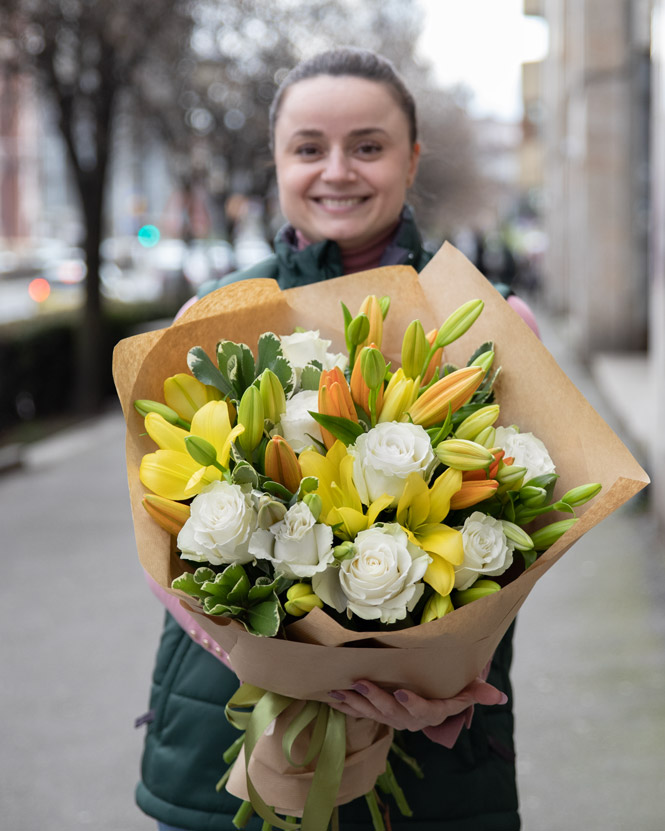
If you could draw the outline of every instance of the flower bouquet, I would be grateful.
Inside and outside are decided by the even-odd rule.
[[[237,757],[224,783],[272,826],[310,831],[327,828],[335,806],[365,794],[377,828],[375,783],[395,795],[402,810],[408,812],[387,762],[393,731],[365,719],[347,718],[327,705],[328,693],[366,677],[387,689],[409,688],[428,698],[452,698],[483,670],[533,585],[576,539],[643,487],[649,480],[624,446],[565,377],[541,343],[470,263],[447,244],[419,276],[409,267],[390,267],[281,292],[270,279],[241,282],[203,298],[170,328],[122,341],[114,355],[114,375],[128,425],[127,456],[131,500],[140,562],[161,587],[180,596],[215,642],[222,646],[243,685],[226,710],[231,721],[245,732],[228,758]]]

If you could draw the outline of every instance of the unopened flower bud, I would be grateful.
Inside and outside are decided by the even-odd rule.
[[[450,595],[443,596],[435,592],[426,603],[422,613],[420,623],[427,623],[441,618],[454,610],[453,604]]]
[[[374,342],[379,348],[382,342],[383,328],[383,323],[384,317],[379,299],[374,295],[368,295],[360,306],[359,313],[367,316],[369,323],[369,330],[367,335],[359,346],[364,346]]]
[[[545,550],[551,546],[578,521],[576,517],[569,519],[552,523],[530,534],[535,550]]]
[[[498,418],[500,410],[499,405],[488,405],[481,408],[469,416],[459,425],[455,431],[455,437],[459,439],[464,439],[476,441],[479,434],[491,427]],[[480,445],[484,442],[478,442]]]
[[[143,498],[142,503],[144,508],[157,523],[161,527],[173,536],[177,536],[190,515],[190,509],[189,505],[159,496],[155,494],[146,494]]]
[[[321,497],[316,493],[309,492],[305,495],[302,500],[308,507],[314,518],[318,522],[321,514],[323,505]]]
[[[190,456],[198,463],[205,467],[210,466],[217,465],[217,452],[214,446],[210,442],[199,436],[187,436],[184,440],[186,448]]]
[[[532,508],[537,508],[544,507],[548,500],[548,493],[544,488],[531,485],[526,485],[520,489],[519,494],[521,502],[525,507]]]
[[[323,608],[323,603],[319,597],[313,593],[311,585],[304,583],[296,583],[287,590],[287,599],[284,605],[285,611],[290,615],[297,617],[303,616],[309,612],[314,608]]]
[[[296,453],[288,442],[281,436],[275,434],[267,443],[265,453],[264,468],[266,477],[284,486],[291,493],[297,493],[302,477],[302,471]]]
[[[479,470],[488,467],[494,460],[492,453],[481,445],[469,440],[456,439],[447,439],[439,443],[435,449],[435,454],[441,463],[454,469],[465,471]]]
[[[166,403],[180,415],[186,421],[191,421],[195,413],[211,400],[221,400],[221,392],[214,387],[203,384],[193,376],[186,373],[179,373],[164,380],[164,396]]]
[[[462,606],[474,601],[495,593],[501,589],[500,585],[494,581],[486,579],[478,579],[471,587],[467,589],[455,592],[454,599],[455,606]]]
[[[479,444],[490,450],[495,447],[496,437],[496,432],[495,428],[490,426],[480,431],[474,440]]]
[[[139,414],[143,417],[150,413],[155,413],[162,416],[168,423],[189,429],[190,424],[182,419],[177,412],[170,407],[162,403],[146,399],[135,400],[134,405]]]
[[[414,320],[408,326],[403,337],[401,354],[402,370],[407,377],[413,379],[420,376],[425,361],[430,351],[430,345],[427,339],[422,323],[418,320]]]
[[[475,299],[464,304],[451,314],[440,328],[435,341],[436,348],[444,347],[462,336],[470,327],[475,321],[482,311],[484,306],[483,300]]]
[[[504,535],[513,545],[518,551],[528,551],[534,548],[533,542],[530,536],[518,525],[507,520],[500,520],[502,524]]]
[[[370,332],[370,321],[366,314],[360,314],[351,320],[347,328],[346,337],[349,344],[356,347],[365,342]]]
[[[287,511],[286,505],[270,498],[268,494],[264,494],[260,501],[257,513],[258,515],[258,526],[263,530],[268,530],[270,527],[283,519]]]
[[[379,349],[373,347],[369,347],[362,350],[360,358],[361,362],[361,370],[363,379],[370,390],[377,390],[381,388],[385,379],[386,369],[386,365],[385,360]]]
[[[266,369],[261,376],[259,384],[259,388],[264,410],[264,417],[274,424],[278,423],[281,416],[286,410],[286,400],[283,387],[277,375],[269,369]]]
[[[577,507],[584,504],[594,497],[601,491],[602,487],[601,483],[593,483],[591,484],[583,485],[572,489],[562,496],[560,501],[565,503],[571,507]]]
[[[356,547],[354,543],[350,541],[346,541],[333,548],[333,555],[338,562],[353,558],[356,553]]]
[[[264,410],[262,398],[259,389],[252,384],[244,392],[238,408],[238,423],[244,426],[244,430],[240,435],[238,440],[244,452],[249,454],[257,447],[263,437],[264,427]]]
[[[476,357],[470,366],[477,366],[482,368],[485,373],[490,369],[493,363],[495,355],[494,351],[489,350]]]

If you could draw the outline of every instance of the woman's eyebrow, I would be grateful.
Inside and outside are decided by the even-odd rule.
[[[325,135],[324,131],[313,128],[301,128],[292,134],[292,139],[307,138],[318,138]],[[348,135],[355,138],[378,133],[386,133],[388,132],[379,126],[373,127],[360,128],[350,131]]]

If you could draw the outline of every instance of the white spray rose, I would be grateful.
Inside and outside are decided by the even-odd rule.
[[[240,486],[223,481],[215,481],[204,489],[192,502],[190,517],[178,534],[177,543],[183,558],[200,562],[208,562],[214,565],[250,562],[254,557],[248,550],[250,538],[257,524],[257,514],[250,494],[242,490]]]
[[[507,456],[515,458],[514,465],[527,468],[524,478],[525,483],[534,477],[555,472],[555,466],[543,442],[532,433],[522,433],[515,427],[496,427],[495,445],[505,450]]]
[[[354,541],[356,552],[353,557],[342,561],[340,568],[331,568],[321,574],[314,575],[312,585],[315,592],[324,602],[341,612],[345,610],[367,620],[379,619],[383,623],[392,623],[403,618],[415,607],[424,590],[422,579],[431,560],[428,554],[418,546],[410,542],[406,533],[397,523],[374,526],[358,534]]]
[[[293,579],[310,578],[316,573],[322,571],[333,562],[333,533],[331,527],[316,522],[315,518],[308,506],[303,502],[298,502],[289,509],[282,520],[274,524],[267,530],[257,529],[252,536],[249,548],[250,553],[260,559],[266,559],[272,562],[277,572]]]
[[[349,360],[344,355],[331,353],[328,350],[332,342],[326,339],[322,339],[318,330],[310,330],[280,337],[283,355],[293,367],[296,373],[297,384],[299,382],[302,368],[313,361],[319,362],[324,370],[332,369],[336,365],[344,369]]]
[[[422,426],[408,423],[387,422],[378,424],[366,433],[359,436],[354,445],[349,447],[348,451],[354,458],[353,479],[363,504],[368,505],[386,493],[393,497],[392,505],[396,506],[404,488],[406,479],[411,473],[416,472],[427,482],[437,461],[428,435]]]
[[[455,588],[461,590],[467,589],[480,577],[488,577],[501,575],[512,565],[514,544],[506,538],[500,521],[477,510],[467,518],[461,530],[464,553],[464,560],[461,566],[455,568]]]
[[[310,411],[318,412],[318,390],[305,390],[295,394],[290,398],[286,400],[286,411],[281,415],[279,427],[277,431],[286,439],[294,451],[298,453],[313,445],[313,439],[321,440],[321,435],[318,423],[310,416]]]

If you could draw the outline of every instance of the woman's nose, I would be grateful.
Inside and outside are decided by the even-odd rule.
[[[349,181],[355,179],[355,172],[353,169],[351,161],[342,150],[333,149],[327,156],[324,168],[322,174],[322,178],[326,181],[330,182],[343,181]]]

